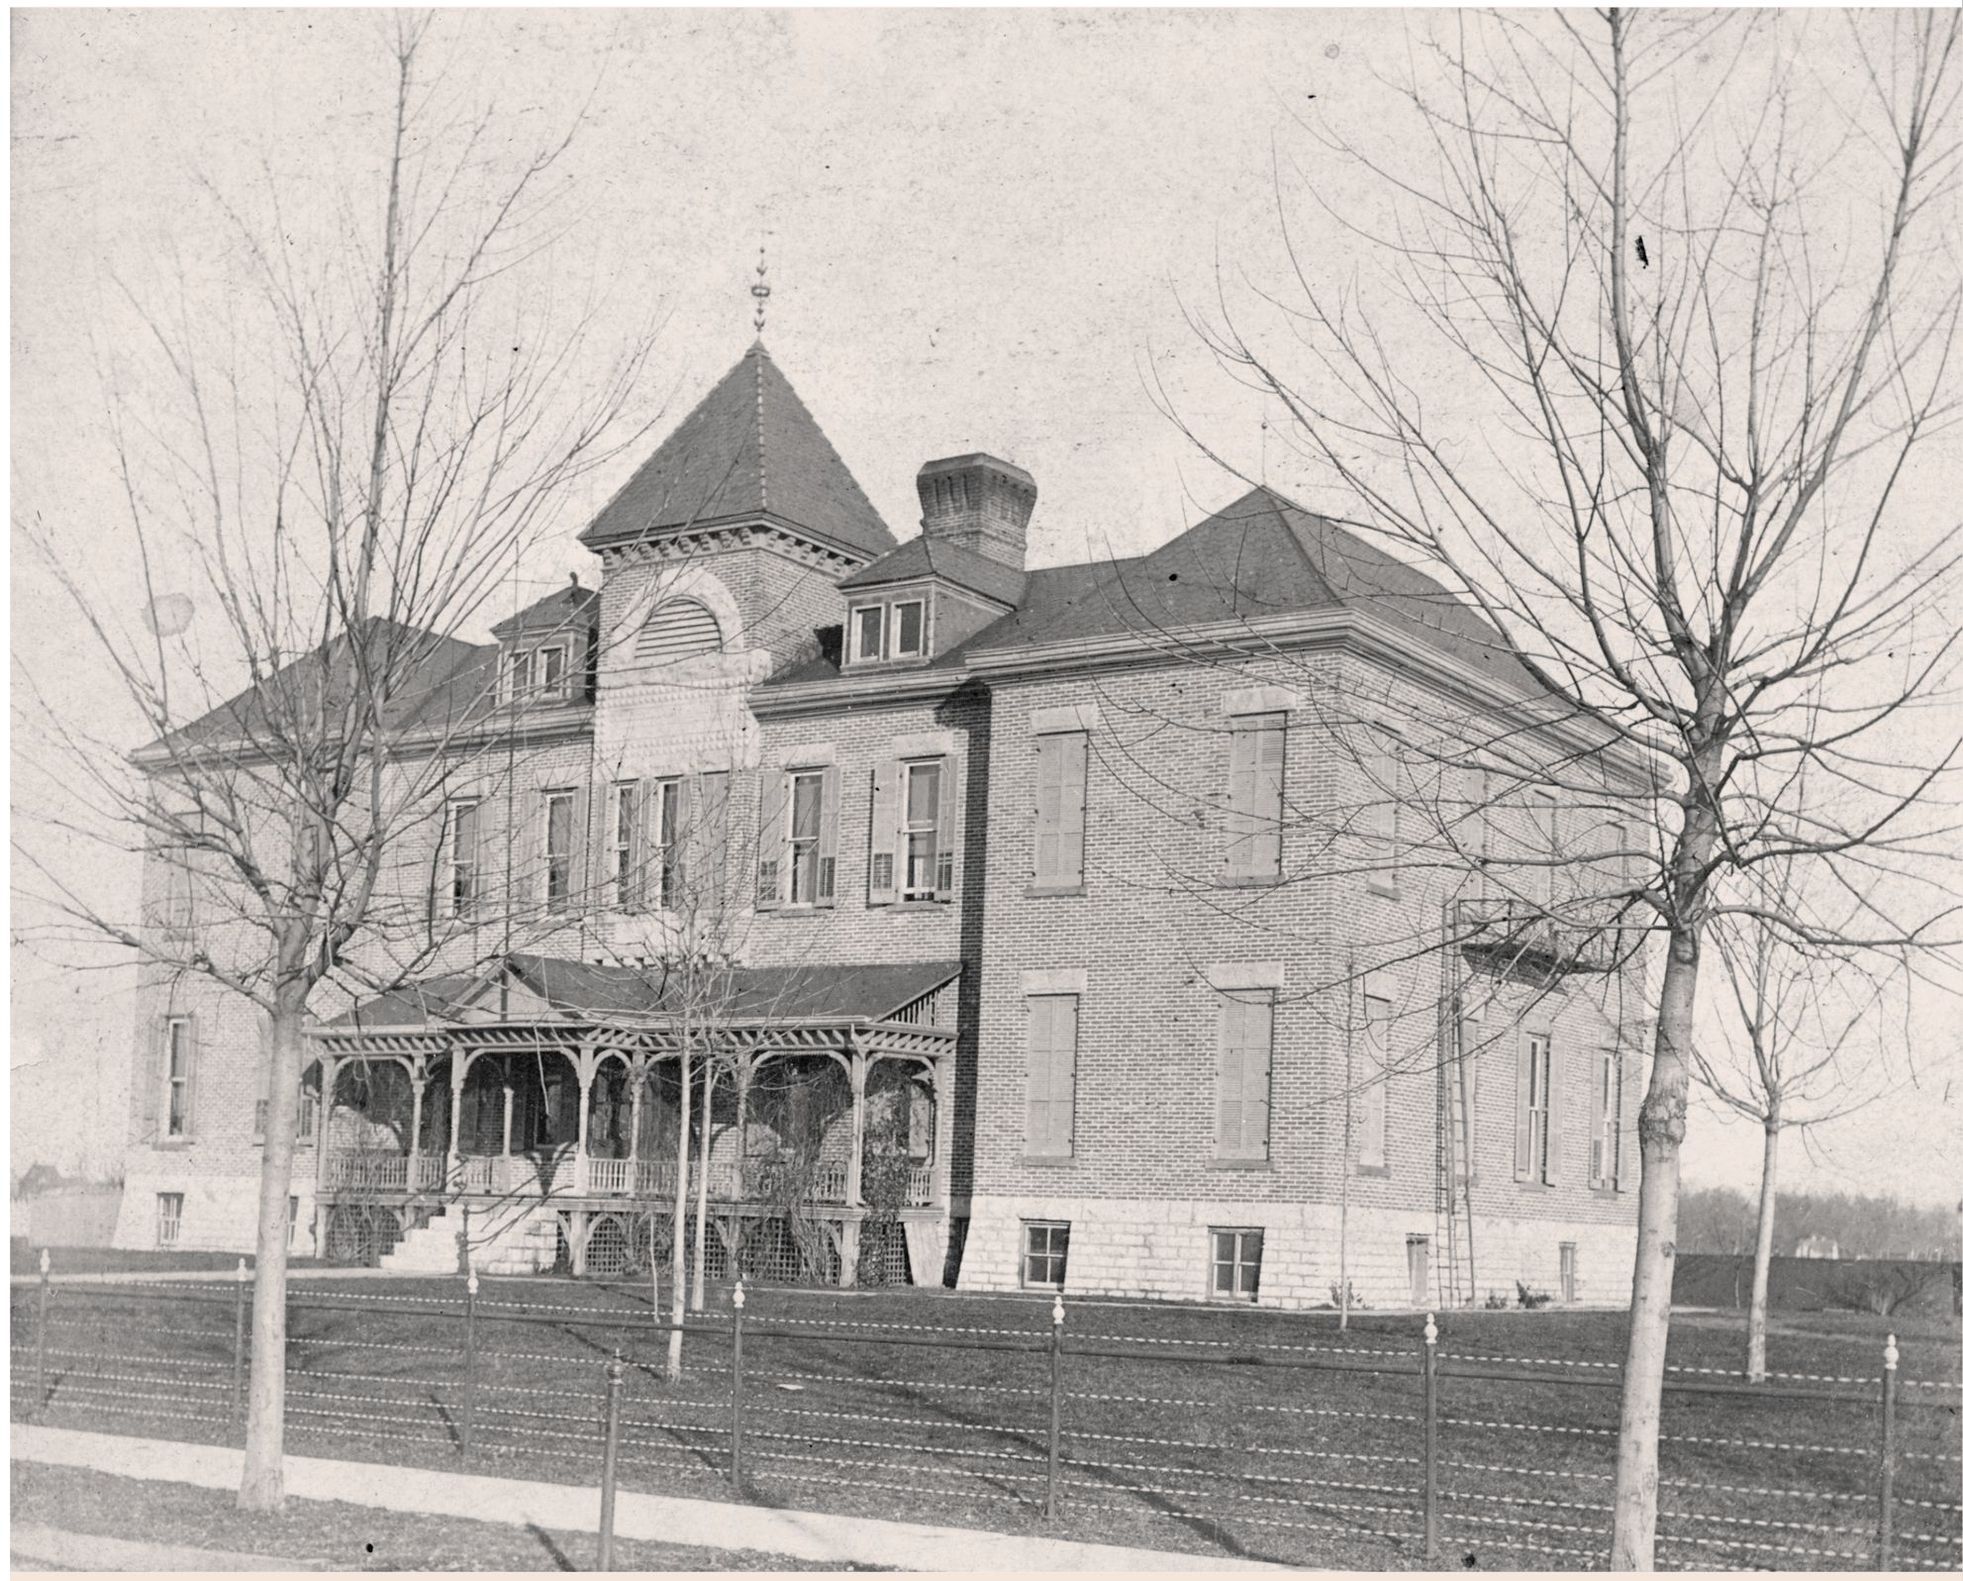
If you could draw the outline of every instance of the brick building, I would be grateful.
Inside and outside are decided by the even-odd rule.
[[[1317,1304],[1342,1288],[1367,1304],[1462,1303],[1525,1286],[1572,1302],[1621,1299],[1633,1251],[1633,1118],[1646,984],[1615,896],[1639,829],[1643,771],[1547,710],[1527,668],[1476,615],[1348,529],[1256,489],[1139,559],[1043,568],[1025,563],[1036,480],[981,453],[931,461],[920,470],[921,533],[899,543],[760,343],[702,401],[580,536],[599,561],[598,593],[573,586],[499,624],[490,645],[442,644],[433,689],[476,723],[429,814],[390,856],[394,913],[422,924],[413,968],[390,992],[323,1004],[306,1081],[293,1213],[295,1250],[410,1267],[623,1271],[664,1253],[685,1148],[711,1273]],[[205,978],[146,970],[119,1244],[248,1247],[264,1062],[257,1015]],[[145,863],[152,926],[199,926],[171,862]]]

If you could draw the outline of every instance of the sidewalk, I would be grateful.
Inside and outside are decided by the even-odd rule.
[[[164,1571],[285,1573],[314,1568],[285,1557],[132,1541],[104,1536],[73,1533],[42,1525],[14,1525],[10,1532],[10,1552],[21,1572],[32,1573],[38,1564],[61,1570],[88,1571]]]
[[[1071,1571],[1086,1572],[1280,1570],[1285,1566],[1182,1552],[1172,1552],[645,1494],[622,1490],[616,1498],[616,1536],[719,1550],[752,1550],[843,1566],[865,1564],[938,1572]],[[597,1488],[288,1455],[285,1462],[286,1492],[297,1498],[344,1501],[407,1513],[447,1516],[562,1531],[597,1531],[599,1496]],[[225,1489],[237,1487],[244,1455],[238,1449],[102,1434],[15,1423],[11,1440],[12,1458],[88,1469],[115,1475]]]

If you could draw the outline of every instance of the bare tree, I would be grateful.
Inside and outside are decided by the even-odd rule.
[[[1313,233],[1285,220],[1291,275],[1247,306],[1222,299],[1206,333],[1224,361],[1283,411],[1297,461],[1343,505],[1474,608],[1529,670],[1541,710],[1660,764],[1663,820],[1651,849],[1631,846],[1632,885],[1664,946],[1650,1078],[1637,1123],[1643,1174],[1618,1456],[1613,1564],[1653,1564],[1659,1423],[1678,1190],[1704,943],[1718,919],[1752,917],[1798,951],[1890,953],[1927,972],[1925,949],[1953,934],[1946,796],[1960,743],[1933,703],[1951,699],[1960,638],[1941,611],[1957,586],[1956,479],[1931,476],[1955,402],[1950,364],[1959,310],[1954,237],[1958,18],[1927,14],[1793,21],[1610,11],[1593,18],[1514,15],[1452,21],[1414,52],[1411,78],[1370,101],[1395,153],[1324,132],[1321,145],[1383,195],[1381,211],[1325,214]],[[1805,895],[1834,898],[1800,913],[1730,880],[1790,861]],[[1631,792],[1598,791],[1625,826],[1648,829],[1653,815]],[[1844,81],[1814,75],[1825,53],[1853,64]]]
[[[112,417],[127,515],[119,547],[143,580],[145,631],[131,632],[65,553],[57,523],[24,524],[153,740],[132,761],[42,684],[32,698],[70,782],[62,829],[121,850],[138,844],[200,910],[197,918],[134,919],[94,903],[22,843],[14,847],[69,939],[109,941],[159,973],[214,982],[260,1007],[271,1047],[257,1239],[252,1382],[240,1506],[262,1510],[282,1505],[288,1204],[305,1026],[319,999],[389,986],[446,949],[464,952],[487,897],[458,893],[432,926],[423,854],[442,834],[446,788],[460,772],[494,763],[498,685],[483,650],[458,640],[568,488],[636,436],[618,432],[649,343],[644,337],[598,372],[576,364],[591,315],[564,309],[538,277],[553,238],[554,172],[571,132],[500,174],[495,120],[459,116],[421,66],[430,20],[385,23],[390,97],[379,190],[295,204],[270,176],[263,225],[215,195],[248,278],[209,314],[150,320],[154,401],[116,400]]]
[[[1716,1104],[1761,1126],[1763,1145],[1747,1334],[1746,1371],[1754,1383],[1765,1379],[1767,1296],[1777,1205],[1779,1145],[1786,1130],[1810,1131],[1866,1107],[1891,1090],[1891,1062],[1886,1056],[1885,1004],[1890,979],[1870,971],[1858,953],[1851,959],[1820,949],[1802,950],[1756,913],[1712,928],[1725,994],[1714,1007],[1713,1032],[1691,1044],[1691,1061],[1698,1082]],[[1757,871],[1765,914],[1796,914],[1804,911],[1790,885],[1791,863],[1780,861]]]

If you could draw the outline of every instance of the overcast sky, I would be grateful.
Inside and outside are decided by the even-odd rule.
[[[584,117],[569,159],[562,266],[605,298],[597,345],[655,306],[664,324],[647,399],[673,424],[751,340],[749,283],[762,237],[772,286],[766,343],[881,511],[903,537],[918,525],[912,476],[926,458],[984,448],[1028,468],[1040,488],[1030,556],[1042,564],[1157,545],[1241,488],[1158,409],[1161,386],[1186,423],[1253,476],[1283,463],[1262,432],[1271,412],[1212,364],[1187,322],[1224,259],[1230,279],[1274,280],[1283,264],[1271,171],[1278,150],[1339,205],[1353,175],[1321,163],[1295,119],[1313,109],[1354,123],[1383,108],[1373,73],[1395,74],[1409,46],[1404,15],[1337,11],[1093,12],[442,12],[429,55],[457,102],[496,103],[516,144]],[[264,165],[282,179],[334,171],[355,189],[383,158],[389,83],[377,17],[353,11],[18,11],[13,24],[13,506],[88,552],[115,539],[103,374],[174,275],[222,270],[203,191],[246,192]],[[14,951],[14,1147],[49,1151],[67,1086],[93,1066],[108,1134],[115,1132],[134,1021],[124,980],[77,974]],[[1923,1053],[1935,1085],[1829,1133],[1823,1169],[1793,1156],[1790,1181],[1954,1200],[1960,1170],[1955,1037]],[[17,550],[12,585],[15,654],[63,652],[63,691],[114,727],[115,691],[72,647],[47,580]],[[571,537],[632,466],[626,458],[566,503],[555,545],[526,565],[524,596],[598,566]],[[1690,1178],[1746,1183],[1757,1165],[1757,1136],[1701,1120],[1685,1157]],[[96,880],[133,888],[133,862]]]

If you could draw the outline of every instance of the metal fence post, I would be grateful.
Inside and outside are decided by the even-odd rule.
[[[464,1380],[460,1435],[460,1450],[466,1457],[471,1453],[476,1398],[477,1364],[476,1326],[479,1283],[474,1267],[470,1267],[466,1280],[464,1355]]]
[[[1425,1552],[1428,1562],[1437,1563],[1439,1556],[1437,1461],[1437,1330],[1434,1314],[1427,1313],[1423,1332],[1422,1365],[1424,1421],[1423,1434],[1423,1499]]]
[[[245,1258],[239,1258],[235,1280],[235,1321],[232,1380],[231,1418],[235,1425],[241,1416],[245,1359],[245,1293],[249,1275]]]
[[[1061,1365],[1064,1307],[1060,1294],[1055,1299],[1052,1311],[1050,1417],[1045,1517],[1052,1519],[1057,1515],[1060,1448],[1060,1424],[1062,1381]]]
[[[613,1569],[613,1547],[620,1406],[624,1370],[621,1349],[616,1345],[606,1369],[606,1384],[603,1457],[600,1497],[598,1568],[604,1571]]]
[[[36,1365],[35,1410],[37,1414],[45,1411],[47,1402],[46,1373],[48,1321],[47,1316],[50,1293],[51,1258],[49,1250],[44,1247],[39,1256],[39,1284],[36,1329]]]
[[[732,1484],[740,1491],[742,1487],[743,1380],[743,1319],[746,1297],[743,1285],[739,1276],[732,1293],[731,1473]]]
[[[1879,1494],[1878,1558],[1876,1569],[1892,1570],[1892,1521],[1897,1375],[1899,1356],[1895,1335],[1890,1333],[1884,1351],[1884,1367],[1882,1381],[1882,1437]]]

